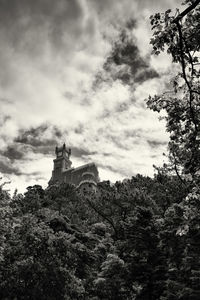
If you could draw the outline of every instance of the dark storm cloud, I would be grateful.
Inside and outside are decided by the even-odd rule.
[[[1,29],[5,28],[8,35],[5,37],[15,49],[22,51],[26,50],[31,51],[30,55],[33,55],[33,51],[41,48],[44,44],[44,38],[57,48],[64,43],[68,41],[63,39],[63,32],[68,30],[69,28],[73,30],[74,34],[78,36],[81,32],[78,24],[79,20],[82,16],[82,8],[78,0],[58,0],[60,1],[50,0],[0,0],[0,23]],[[41,33],[41,27],[42,29],[42,36]]]
[[[0,154],[3,156],[8,158],[12,161],[16,160],[20,160],[23,159],[24,155],[24,152],[20,150],[16,149],[18,148],[14,146],[8,146],[6,150],[4,151],[0,151]]]
[[[142,57],[134,37],[134,33],[133,29],[136,25],[136,21],[132,20],[126,24],[126,28],[122,30],[117,41],[113,45],[111,52],[108,56],[103,66],[103,71],[101,71],[97,74],[94,86],[99,86],[102,82],[107,81],[107,82],[111,81],[120,80],[124,84],[128,85],[132,85],[135,83],[142,83],[147,80],[159,77],[159,75],[150,65],[150,57]]]
[[[9,160],[5,160],[3,159],[1,160],[0,161],[0,173],[7,175],[10,174],[20,175],[21,174],[20,170],[12,165]]]
[[[22,131],[19,135],[15,140],[15,142],[12,147],[8,147],[2,154],[10,159],[23,159],[23,153],[26,152],[27,147],[29,152],[44,154],[44,155],[49,154],[54,154],[55,146],[61,144],[65,142],[62,138],[63,134],[57,127],[48,125],[44,123],[43,125],[27,130]],[[90,151],[85,148],[80,148],[72,146],[71,148],[73,157],[82,158],[86,156],[95,154],[95,152]],[[46,137],[46,133],[49,135]],[[66,145],[69,146],[71,145]]]
[[[61,138],[62,134],[60,130],[57,127],[48,125],[47,124],[43,124],[43,125],[33,128],[30,129],[25,131],[23,130],[15,140],[16,143],[18,143],[30,145],[34,147],[48,146],[56,144],[58,138]],[[51,134],[51,138],[45,136],[45,132],[46,134],[50,128]]]
[[[21,130],[19,134],[15,139],[12,146],[8,146],[4,152],[0,153],[11,160],[26,160],[26,153],[36,153],[46,155],[52,155],[54,148],[58,143],[61,139],[62,135],[61,131],[56,127],[45,124],[34,128],[30,128],[29,130]]]
[[[42,125],[36,128],[32,128],[26,131],[21,131],[21,133],[15,140],[15,142],[23,144],[27,144],[35,147],[43,145],[43,141],[41,141],[40,137],[47,129],[47,125]]]
[[[35,146],[35,147],[29,144],[25,143],[18,142],[14,142],[10,145],[8,145],[4,151],[0,151],[0,155],[5,158],[10,159],[8,160],[12,163],[15,163],[16,161],[20,161],[20,162],[29,160],[31,158],[27,158],[27,154],[33,153],[37,153],[48,154],[52,152],[52,147],[43,145],[41,146]]]
[[[15,143],[12,147],[8,147],[2,154],[10,159],[23,159],[23,154],[26,150],[25,148],[29,148],[28,150],[35,153],[40,153],[45,155],[48,154],[54,154],[55,146],[66,142],[62,140],[62,132],[58,128],[54,126],[50,126],[46,124],[42,125],[25,131],[21,131],[20,135],[15,139]],[[73,157],[82,158],[85,156],[93,155],[95,152],[90,151],[85,148],[72,147],[71,148]],[[48,132],[50,127],[50,132],[51,138],[45,137],[47,130]],[[49,131],[48,134],[49,137]]]

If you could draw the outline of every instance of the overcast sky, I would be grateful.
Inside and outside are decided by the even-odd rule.
[[[75,167],[92,161],[97,164],[101,179],[114,181],[133,176],[138,173],[152,176],[154,171],[152,165],[161,165],[163,161],[162,153],[166,151],[168,137],[165,131],[164,123],[158,120],[158,115],[148,110],[143,100],[149,96],[167,90],[167,86],[174,69],[168,56],[152,57],[150,42],[151,34],[149,17],[152,13],[180,7],[181,1],[166,0],[29,0],[0,0],[0,105],[1,109],[0,120],[0,172],[5,179],[11,179],[11,190],[16,187],[23,192],[28,185],[41,184],[44,188],[51,176],[55,146],[65,143],[72,148],[72,162]]]

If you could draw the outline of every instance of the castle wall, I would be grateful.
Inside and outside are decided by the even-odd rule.
[[[88,187],[95,186],[99,180],[98,170],[95,164],[93,163],[86,164],[77,168],[71,168],[71,162],[69,159],[69,155],[67,156],[66,152],[68,153],[65,146],[65,144],[60,148],[56,148],[56,153],[57,157],[54,161],[54,169],[52,172],[52,176],[50,182],[49,180],[49,185],[65,182],[70,184],[74,184],[75,186],[79,187],[83,185]]]

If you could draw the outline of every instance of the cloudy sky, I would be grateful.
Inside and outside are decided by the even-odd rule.
[[[72,160],[75,167],[92,161],[97,164],[101,179],[114,181],[133,176],[138,173],[151,176],[153,172],[152,164],[161,165],[168,138],[163,123],[158,120],[158,115],[146,109],[144,98],[166,90],[173,70],[170,59],[166,54],[156,57],[151,56],[149,16],[153,13],[181,6],[181,1],[177,0],[40,0],[0,0],[0,118],[0,172],[4,179],[13,181],[10,186],[11,190],[17,187],[22,193],[28,185],[39,184],[46,186],[52,171],[55,146],[65,143],[72,148]]]

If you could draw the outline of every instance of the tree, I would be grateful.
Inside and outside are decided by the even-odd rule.
[[[4,247],[5,249],[7,234],[8,236],[12,229],[12,210],[10,206],[11,198],[9,194],[5,191],[2,189],[3,185],[1,186],[0,187],[0,264],[4,259]]]
[[[152,109],[159,112],[164,109],[167,114],[165,118],[167,131],[170,133],[169,152],[169,158],[172,168],[183,182],[188,181],[193,184],[194,180],[199,182],[200,162],[200,111],[199,107],[200,101],[200,85],[199,78],[200,74],[199,67],[200,64],[198,54],[200,48],[199,44],[200,34],[200,26],[199,22],[200,14],[199,1],[193,1],[187,0],[184,4],[192,4],[194,9],[185,14],[178,14],[178,16],[171,16],[171,10],[168,10],[163,14],[158,13],[151,17],[152,30],[154,31],[151,43],[153,46],[153,53],[157,55],[162,51],[166,50],[172,56],[172,61],[180,66],[179,71],[173,79],[173,91],[152,97],[147,101],[148,106]],[[194,2],[196,5],[194,8]]]
[[[165,93],[152,97],[150,96],[147,102],[148,106],[152,109],[159,112],[164,109],[166,113],[166,126],[167,130],[170,134],[169,149],[169,163],[166,169],[171,170],[176,174],[181,183],[185,185],[187,193],[180,203],[172,204],[165,213],[162,230],[160,233],[161,239],[161,245],[166,256],[166,260],[168,267],[165,289],[161,299],[169,299],[173,300],[178,299],[184,300],[189,299],[198,299],[200,295],[199,283],[200,279],[199,267],[200,263],[199,254],[199,225],[200,215],[199,211],[200,195],[200,126],[200,84],[199,79],[200,75],[199,64],[200,66],[199,55],[200,25],[199,21],[200,17],[200,1],[192,1],[188,0],[183,3],[189,5],[181,14],[177,10],[178,15],[171,16],[171,10],[168,10],[163,14],[158,13],[151,17],[151,24],[154,32],[151,42],[153,46],[153,53],[157,55],[162,51],[166,50],[172,58],[173,63],[178,64],[179,70],[173,80],[173,90],[169,93]]]
[[[75,300],[88,299],[93,292],[92,284],[96,271],[102,261],[105,257],[110,246],[110,240],[104,231],[106,227],[101,225],[101,233],[97,232],[97,224],[95,231],[82,232],[80,229],[76,229],[73,225],[66,221],[64,217],[59,215],[46,218],[27,213],[21,217],[21,223],[17,225],[9,235],[5,244],[3,260],[0,265],[0,275],[1,279],[0,286],[0,298],[3,299],[60,299]],[[100,252],[102,257],[99,262]]]
[[[61,184],[53,185],[48,188],[46,192],[46,205],[56,210],[58,210],[59,214],[63,213],[70,213],[70,205],[71,203],[74,204],[76,203],[76,191],[74,186],[69,184],[63,183]],[[67,211],[68,208],[68,212]]]

